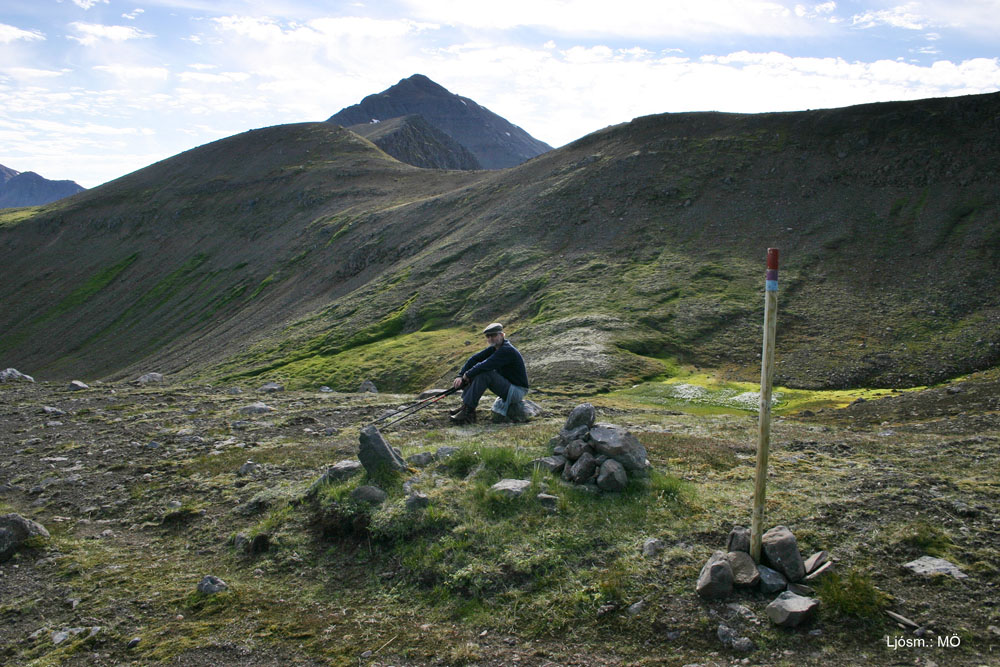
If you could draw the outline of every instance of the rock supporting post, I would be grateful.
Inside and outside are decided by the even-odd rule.
[[[772,384],[774,369],[774,345],[776,329],[777,298],[778,292],[778,260],[779,252],[777,248],[768,248],[767,255],[765,306],[762,357],[758,440],[751,531],[751,555],[756,562],[760,563],[763,526],[763,520],[770,438]]]

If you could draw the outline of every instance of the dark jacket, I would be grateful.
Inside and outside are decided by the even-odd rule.
[[[470,379],[482,373],[496,370],[512,384],[521,387],[528,388],[529,385],[524,360],[519,352],[509,341],[505,340],[503,344],[498,348],[490,346],[470,357],[461,370],[459,374],[468,376]]]

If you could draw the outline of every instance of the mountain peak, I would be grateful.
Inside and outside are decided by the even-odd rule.
[[[448,136],[470,152],[484,169],[499,169],[515,166],[552,149],[549,145],[532,137],[525,131],[470,99],[456,95],[423,74],[414,74],[382,92],[365,97],[360,103],[346,108],[329,118],[328,122],[336,123],[346,127],[385,121],[411,115],[420,115],[434,128]],[[396,158],[406,162],[404,157],[380,146]]]

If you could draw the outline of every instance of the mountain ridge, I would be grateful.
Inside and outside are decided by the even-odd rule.
[[[383,91],[366,97],[359,103],[345,108],[330,117],[327,121],[347,127],[366,125],[406,116],[419,115],[430,125],[447,135],[474,155],[480,166],[487,169],[500,169],[515,166],[551,149],[549,145],[536,139],[520,128],[468,98],[453,94],[424,75],[414,74]]]
[[[275,378],[297,385],[353,389],[365,378],[389,389],[418,390],[449,377],[484,321],[504,320],[528,360],[534,386],[609,388],[662,374],[673,363],[691,364],[748,380],[759,370],[763,259],[767,246],[782,249],[777,382],[807,388],[930,383],[998,364],[1000,307],[994,286],[1000,274],[1000,228],[997,198],[1000,94],[778,114],[661,114],[601,130],[509,170],[469,172],[418,169],[392,159],[355,134],[326,122],[276,126],[213,142],[17,220],[0,217],[0,253],[11,268],[0,280],[12,306],[1,315],[0,362],[40,377],[99,376],[119,379],[148,369],[212,381]]]
[[[22,173],[0,164],[0,209],[43,205],[70,196],[86,189],[71,180],[53,180],[47,179],[32,171]]]

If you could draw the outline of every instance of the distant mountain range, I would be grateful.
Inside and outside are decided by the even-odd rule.
[[[500,169],[515,166],[552,149],[548,144],[534,138],[525,131],[470,99],[456,95],[421,74],[415,74],[382,92],[365,97],[360,103],[346,108],[329,118],[328,122],[339,124],[369,138],[384,151],[400,160],[417,166],[453,169]],[[442,162],[437,161],[442,146],[449,145],[438,133],[442,133],[466,150],[460,154],[444,156]],[[374,127],[393,120],[394,133]],[[470,163],[464,152],[473,155],[477,164]],[[412,117],[421,116],[424,124]]]
[[[42,205],[73,195],[85,189],[73,181],[69,180],[62,180],[56,181],[47,179],[32,171],[22,173],[0,164],[0,208],[7,208]]]

